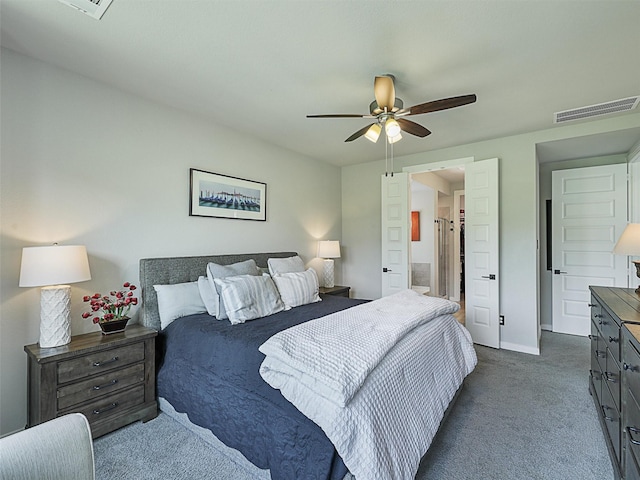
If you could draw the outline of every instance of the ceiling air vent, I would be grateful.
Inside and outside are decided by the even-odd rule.
[[[561,123],[569,121],[589,118],[609,114],[629,111],[637,107],[640,102],[640,96],[636,96],[608,102],[559,112],[554,114],[554,123]]]
[[[113,0],[58,0],[64,4],[70,6],[91,17],[97,19],[101,19],[101,18]]]

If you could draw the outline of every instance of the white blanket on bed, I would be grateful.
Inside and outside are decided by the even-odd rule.
[[[440,313],[457,310],[457,305],[446,300],[417,295],[414,291],[407,291],[306,323],[308,328],[293,327],[289,333],[281,332],[261,346],[260,350],[267,355],[259,371],[265,380],[324,430],[350,471],[359,479],[414,479],[421,458],[428,448],[446,409],[463,380],[475,367],[476,357],[469,333],[450,315]],[[337,377],[344,381],[344,387],[335,385]]]
[[[402,337],[418,326],[443,314],[454,313],[459,309],[459,305],[444,299],[420,295],[412,290],[407,290],[290,328],[273,336],[258,349],[269,359],[260,367],[263,378],[274,364],[276,369],[298,377],[300,381],[317,394],[344,407],[361,387],[367,376]]]

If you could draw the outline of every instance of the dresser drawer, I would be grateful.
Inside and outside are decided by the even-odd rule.
[[[602,373],[602,381],[603,387],[606,384],[610,392],[616,407],[620,411],[621,374],[619,365],[615,359],[614,359],[610,350],[608,350],[607,353],[606,369]]]
[[[640,354],[631,342],[627,340],[624,345],[624,361],[623,366],[624,384],[629,391],[636,399],[640,399]]]
[[[603,385],[602,390],[602,403],[600,407],[610,440],[615,453],[616,461],[619,465],[620,459],[620,415],[619,411],[616,407],[608,388]]]
[[[129,389],[123,390],[114,394],[99,398],[92,402],[81,407],[72,409],[71,411],[81,413],[85,415],[91,424],[95,422],[107,420],[111,417],[117,416],[123,411],[127,409],[144,403],[144,385],[140,385]],[[68,412],[60,412],[60,416]]]
[[[114,392],[133,385],[144,382],[144,364],[138,363],[120,370],[116,370],[106,374],[92,377],[88,379],[59,388],[57,393],[58,405],[58,409],[62,410],[67,408]]]
[[[126,346],[107,350],[79,357],[72,360],[58,362],[57,371],[58,384],[62,384],[94,375],[114,369],[120,368],[126,365],[144,360],[144,344],[140,342]]]
[[[632,454],[627,453],[625,461],[625,473],[624,480],[640,480],[640,470],[635,459]]]
[[[620,348],[620,325],[604,310],[602,310],[602,319],[601,327],[602,337],[607,347],[613,354],[617,362],[620,362],[621,357]]]
[[[628,462],[632,459],[630,454],[632,451],[635,458],[640,458],[640,445],[635,443],[640,443],[640,407],[638,404],[638,399],[628,392],[627,393],[624,406],[624,430],[623,435],[625,439],[626,453],[626,461]]]

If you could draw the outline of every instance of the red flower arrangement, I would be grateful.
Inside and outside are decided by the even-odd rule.
[[[91,311],[81,314],[84,319],[94,316],[92,320],[94,324],[103,323],[124,318],[129,311],[132,305],[137,305],[138,301],[133,292],[137,287],[129,282],[125,282],[123,286],[126,290],[111,291],[109,296],[103,296],[99,293],[89,296],[84,296],[82,301],[90,303]],[[103,311],[101,317],[98,312]]]

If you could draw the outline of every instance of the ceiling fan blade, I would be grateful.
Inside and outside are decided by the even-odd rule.
[[[412,115],[428,113],[457,107],[476,102],[476,94],[471,94],[462,96],[454,97],[428,102],[410,107],[408,115]]]
[[[395,100],[395,91],[393,78],[389,76],[376,76],[374,83],[374,95],[379,108],[383,110],[386,108],[389,112],[394,108]]]
[[[350,142],[360,137],[366,133],[367,131],[374,123],[367,125],[361,129],[356,132],[344,141],[346,142]]]
[[[371,115],[359,114],[321,114],[319,115],[308,115],[305,117],[310,118],[364,118],[366,117],[370,119]]]
[[[397,118],[396,120],[400,126],[402,130],[410,134],[420,137],[425,137],[431,134],[431,131],[421,125],[409,120],[402,118]]]

